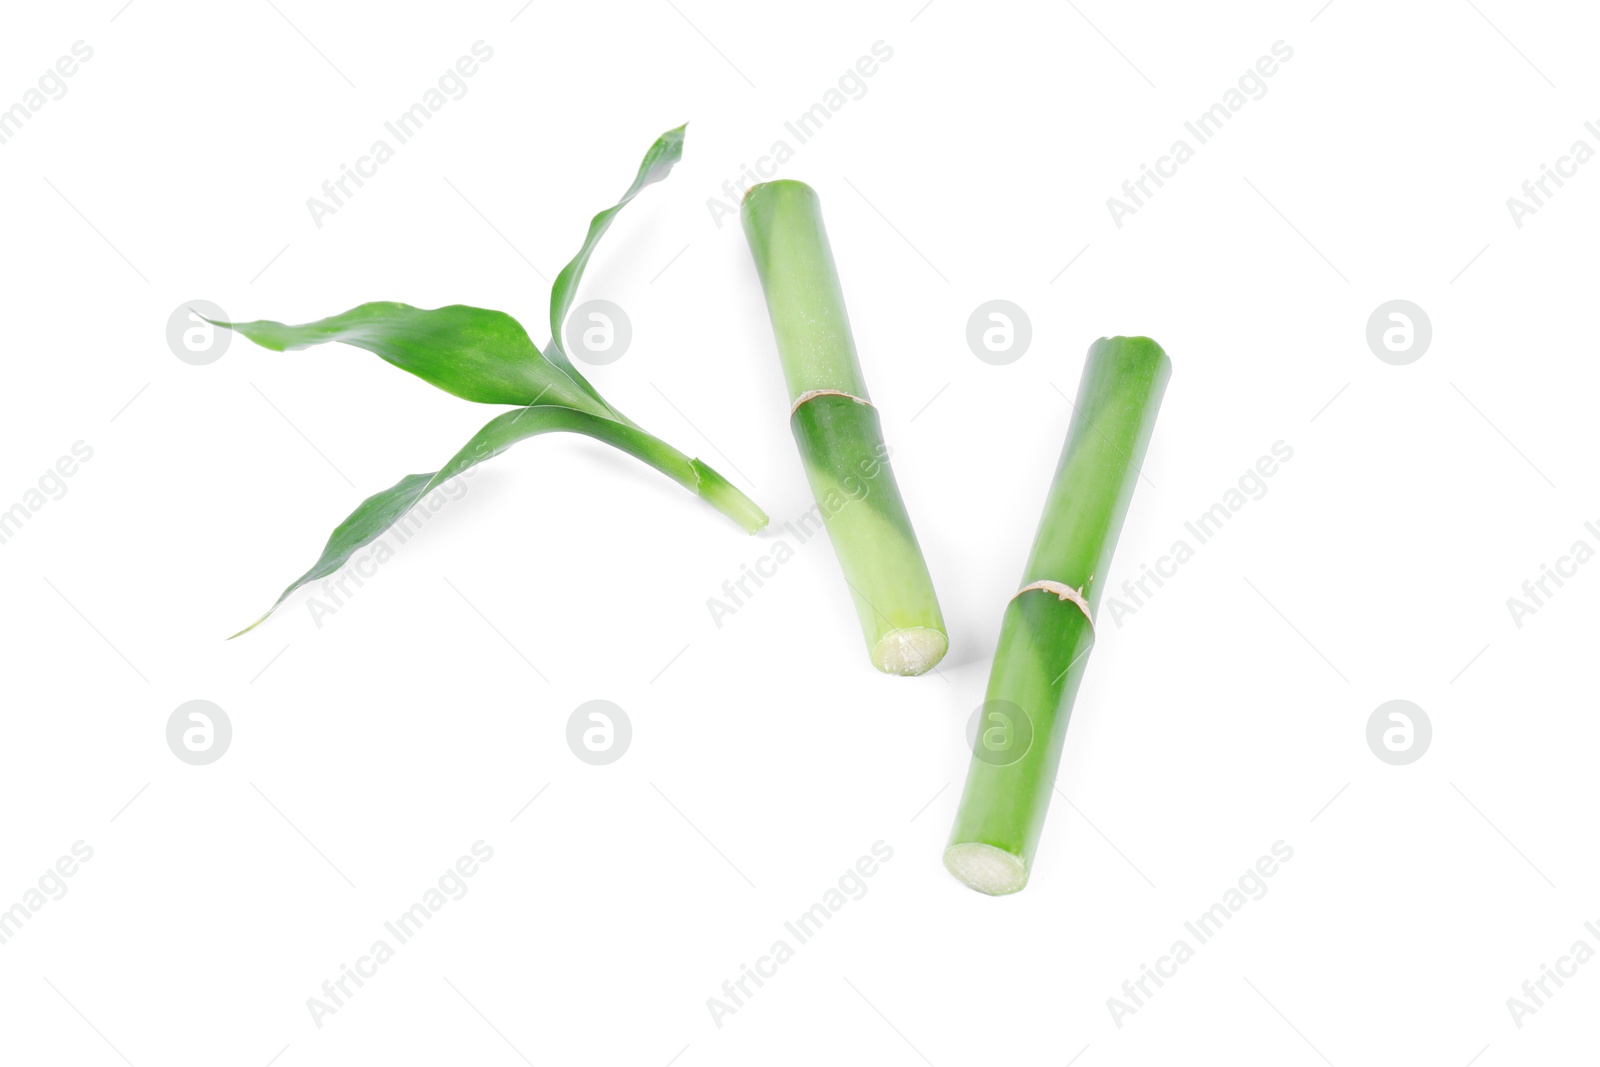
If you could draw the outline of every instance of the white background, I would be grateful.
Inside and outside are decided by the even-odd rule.
[[[1592,655],[1600,566],[1588,565],[1518,628],[1505,604],[1600,519],[1593,483],[1593,247],[1600,165],[1587,166],[1519,229],[1504,203],[1598,119],[1594,16],[1577,5],[1463,2],[1197,5],[643,2],[624,5],[108,2],[14,9],[0,38],[0,106],[10,106],[78,39],[95,55],[0,153],[6,349],[0,508],[12,506],[80,439],[94,455],[0,552],[5,688],[0,908],[16,902],[79,839],[95,854],[0,952],[0,1060],[17,1064],[736,1063],[1420,1064],[1570,1063],[1593,1048],[1600,964],[1587,965],[1518,1029],[1505,1002],[1600,920]],[[190,367],[167,350],[164,323],[180,302],[211,299],[236,317],[306,321],[374,299],[503,308],[544,342],[548,284],[660,132],[690,119],[684,162],[620,216],[580,292],[627,308],[634,346],[590,377],[623,411],[742,485],[780,524],[808,508],[769,327],[743,234],[705,206],[880,39],[894,55],[781,172],[819,190],[865,368],[949,623],[952,651],[937,673],[908,681],[872,671],[832,551],[816,540],[718,629],[705,601],[777,542],[750,537],[656,473],[587,439],[540,437],[501,457],[319,629],[301,592],[262,628],[232,643],[364,495],[438,465],[492,415],[348,347],[273,354],[237,338],[219,363]],[[962,742],[1053,471],[1087,345],[1113,332],[1155,336],[1175,367],[1107,589],[1155,561],[1278,440],[1294,457],[1143,609],[1100,630],[1030,887],[1010,899],[970,893],[939,862],[968,758]],[[316,228],[304,204],[480,39],[495,56],[343,209]],[[480,838],[495,850],[468,887],[319,1029],[305,1005]],[[895,858],[736,1015],[714,1026],[706,1003],[880,839]],[[1107,200],[1281,39],[1294,57],[1144,208],[1115,227]],[[1106,1004],[1280,839],[1295,854],[1225,929],[1119,1029]],[[633,720],[632,749],[607,768],[579,763],[563,740],[568,715],[593,698],[615,700]],[[166,748],[167,716],[195,697],[226,708],[235,738],[220,762],[192,768]],[[980,363],[963,338],[973,308],[998,296],[1031,315],[1033,346],[1009,367]],[[1409,767],[1380,763],[1364,740],[1372,709],[1401,697],[1427,710],[1433,746]],[[1380,363],[1363,336],[1374,307],[1400,297],[1427,310],[1434,342],[1411,366]]]

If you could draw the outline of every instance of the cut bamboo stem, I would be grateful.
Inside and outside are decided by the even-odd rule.
[[[852,595],[873,665],[886,673],[915,676],[933,668],[948,650],[947,633],[928,571],[890,466],[877,409],[872,405],[861,371],[816,193],[802,182],[782,180],[752,186],[743,201],[742,221],[764,291],[789,394],[791,425],[821,519],[828,532]]]
[[[1170,360],[1156,343],[1144,337],[1099,339],[1089,350],[1067,438],[1018,592],[1007,604],[964,791],[944,859],[948,871],[971,888],[994,895],[1014,893],[1026,886],[1055,783],[1071,708],[1094,641],[1094,615],[1170,372]]]

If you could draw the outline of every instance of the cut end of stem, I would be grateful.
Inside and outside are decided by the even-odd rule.
[[[891,630],[882,636],[872,650],[871,657],[874,666],[882,672],[902,676],[915,676],[925,673],[940,662],[948,650],[948,640],[945,634],[936,629],[924,627]]]
[[[697,478],[695,490],[700,497],[741,526],[748,533],[753,534],[768,526],[769,518],[753,501],[721,475],[698,459],[691,459],[690,463]]]
[[[758,200],[764,197],[772,197],[786,195],[817,199],[817,194],[808,184],[794,179],[779,179],[752,185],[741,199],[741,206],[753,200]]]
[[[991,845],[975,842],[951,845],[945,852],[943,858],[946,868],[955,878],[974,890],[990,895],[1008,895],[1019,891],[1027,885],[1028,871],[1020,857]]]

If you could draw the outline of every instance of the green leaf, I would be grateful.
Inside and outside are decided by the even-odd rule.
[[[334,574],[364,547],[379,538],[436,488],[525,438],[552,431],[576,432],[601,440],[653,466],[753,533],[767,525],[767,515],[719,473],[640,429],[608,403],[575,368],[562,347],[560,331],[593,250],[613,219],[643,188],[665,177],[681,157],[684,126],[662,135],[646,154],[632,185],[619,203],[593,217],[583,246],[551,286],[551,340],[541,354],[518,321],[501,312],[458,305],[429,310],[398,303],[370,303],[317,322],[294,327],[270,320],[213,324],[236,330],[264,347],[282,352],[337,340],[360,347],[454,395],[476,402],[522,405],[490,421],[438,472],[412,475],[363,501],[334,531],[314,566],[288,586],[264,615],[240,634],[264,622],[296,589]]]
[[[338,340],[364,349],[454,395],[476,402],[526,405],[547,402],[600,412],[634,426],[575,367],[564,349],[561,330],[593,251],[617,214],[647,186],[665,178],[682,155],[686,124],[661,135],[647,152],[629,189],[617,203],[592,217],[582,248],[557,276],[550,293],[551,339],[541,354],[518,321],[502,312],[457,305],[431,310],[393,302],[373,302],[316,322],[294,326],[271,320],[212,324],[238,331],[261,346],[281,352]]]
[[[564,349],[562,331],[565,319],[575,299],[579,283],[595,248],[617,214],[647,186],[664,179],[681,158],[686,124],[662,134],[646,153],[634,181],[622,198],[614,205],[596,214],[592,219],[584,242],[579,251],[558,275],[552,286],[550,298],[550,326],[552,337],[545,353],[548,359],[580,386],[593,399],[603,404],[615,417],[624,419],[575,368]]]
[[[336,573],[359,550],[379,538],[434,489],[527,438],[554,431],[576,432],[600,440],[640,459],[708,501],[753,533],[766,525],[767,516],[713,470],[638,428],[601,416],[559,405],[535,405],[504,413],[489,422],[437,472],[407,476],[393,486],[364,500],[332,533],[319,559],[308,571],[290,584],[262,617],[233,637],[241,636],[264,621],[298,588]]]
[[[316,322],[295,326],[269,320],[215,324],[233,329],[265,348],[281,352],[337,340],[375,353],[390,363],[458,397],[479,403],[527,405],[543,401],[589,409],[610,410],[584,382],[582,387],[541,355],[520,323],[503,312],[460,305],[427,310],[396,302],[373,302]]]

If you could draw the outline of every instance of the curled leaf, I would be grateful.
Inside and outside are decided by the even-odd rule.
[[[596,246],[619,212],[646,187],[665,178],[681,158],[686,124],[662,134],[647,152],[630,187],[616,204],[598,213],[592,218],[584,241],[578,252],[560,272],[552,286],[550,297],[550,326],[552,337],[545,353],[551,362],[576,382],[594,399],[605,405],[616,417],[624,419],[575,368],[565,351],[562,335],[563,324],[575,298],[578,285]]]

